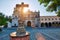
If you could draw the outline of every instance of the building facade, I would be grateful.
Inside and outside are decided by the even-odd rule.
[[[25,26],[33,26],[37,27],[38,24],[40,27],[59,27],[60,25],[60,17],[56,16],[40,16],[39,12],[40,14],[39,10],[38,12],[35,12],[37,11],[33,12],[29,10],[25,15],[25,22],[24,20]],[[15,13],[14,16],[16,16]]]
[[[13,17],[12,20],[12,25],[18,26],[18,19],[20,23],[23,19],[23,21],[25,26],[36,27],[53,27],[51,26],[56,27],[58,26],[59,28],[60,24],[60,17],[56,16],[40,16],[40,12],[38,11],[33,11],[35,12],[28,10],[27,12],[23,13],[22,14],[20,9],[22,8],[18,7],[21,5],[17,4],[16,3],[16,7],[14,9],[12,17]]]
[[[29,10],[25,13],[24,14],[24,25],[26,26],[30,26],[35,27],[36,25],[36,27],[40,26],[40,12],[38,11],[39,12],[35,12],[37,11],[33,12]],[[16,18],[17,16],[18,20],[22,18],[21,16],[20,18],[21,14],[19,13],[20,16],[18,18],[18,12],[16,15],[15,11],[12,17],[14,18],[12,19],[13,21],[15,16]]]
[[[40,19],[41,27],[59,27],[60,25],[60,17],[56,16],[40,16]]]

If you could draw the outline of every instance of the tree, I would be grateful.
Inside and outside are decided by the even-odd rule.
[[[44,6],[45,6],[47,11],[51,12],[55,11],[57,14],[57,16],[60,16],[60,0],[37,0],[41,3],[39,4],[44,4]]]
[[[12,20],[11,16],[6,16],[2,13],[0,11],[0,27],[2,25],[6,25],[7,21],[11,21]]]
[[[12,22],[12,18],[13,17],[9,16],[8,21],[11,22]]]
[[[12,20],[11,16],[7,16],[5,17],[6,23],[4,25],[5,29],[7,26],[7,21],[12,22]]]
[[[3,20],[4,16],[1,12],[0,14],[0,26],[3,25]],[[2,31],[1,27],[0,30],[1,31]]]
[[[3,13],[0,13],[0,26],[5,25],[7,21]]]
[[[4,25],[4,27],[7,27],[7,21],[11,21],[12,17],[11,19],[11,16],[7,17],[9,16],[5,16],[1,11],[0,13],[0,26]],[[1,27],[0,30],[1,32]]]

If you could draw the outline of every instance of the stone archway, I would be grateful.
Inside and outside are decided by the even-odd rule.
[[[54,27],[55,26],[55,22],[52,22],[52,26]]]
[[[49,27],[51,27],[51,22],[49,22]]]
[[[60,25],[60,22],[59,23]]]
[[[60,21],[59,23],[59,28],[60,26]]]
[[[45,26],[48,27],[48,23],[46,21]]]
[[[44,23],[41,23],[41,27],[44,27]]]
[[[28,21],[27,24],[27,26],[31,26],[31,21]]]

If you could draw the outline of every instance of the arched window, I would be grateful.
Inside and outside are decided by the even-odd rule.
[[[42,19],[41,19],[42,21],[44,20]]]
[[[59,19],[60,21],[60,18]]]
[[[47,19],[50,20],[50,18]]]
[[[45,21],[47,20],[46,18]]]
[[[53,17],[52,20],[54,20]]]
[[[54,19],[57,20],[57,18]]]

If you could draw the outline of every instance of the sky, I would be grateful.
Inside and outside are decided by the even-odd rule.
[[[40,16],[55,16],[56,15],[55,12],[47,12],[45,7],[43,5],[39,5],[41,4],[37,1],[39,0],[0,0],[0,12],[1,12],[6,15],[8,16],[12,16],[14,9],[14,8],[16,5],[17,4],[21,4],[21,2],[24,2],[25,4],[29,4],[29,8],[27,9],[30,9],[32,11],[38,11],[39,9],[40,13]]]

